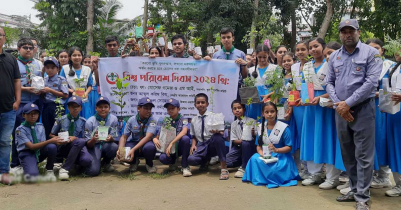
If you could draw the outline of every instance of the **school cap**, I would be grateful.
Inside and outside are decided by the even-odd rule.
[[[178,107],[179,109],[180,105],[180,104],[178,100],[171,98],[168,102],[164,104],[165,109],[166,107],[167,109],[168,105],[173,105],[171,106]]]
[[[28,114],[33,111],[37,111],[40,112],[38,107],[37,105],[32,103],[30,103],[26,104],[23,108],[23,114]]]
[[[96,103],[96,105],[97,107],[99,103],[104,102],[106,102],[110,107],[110,102],[108,98],[103,96],[99,98]]]
[[[151,104],[153,108],[154,107],[156,107],[154,105],[148,97],[143,97],[145,98],[141,98],[138,103],[138,106],[143,106],[147,104]]]
[[[53,64],[57,67],[59,68],[59,64],[57,60],[53,57],[48,57],[44,62],[44,66],[46,66],[48,64]]]
[[[75,103],[79,105],[80,106],[82,106],[82,99],[80,97],[76,96],[73,96],[68,100],[67,105],[71,103]]]
[[[359,25],[357,20],[355,19],[349,19],[342,21],[339,25],[339,30],[340,32],[342,28],[347,27],[351,27],[357,30],[359,30]]]

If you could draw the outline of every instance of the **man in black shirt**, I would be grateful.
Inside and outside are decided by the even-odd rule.
[[[19,69],[16,58],[14,58],[11,54],[7,53],[3,50],[3,46],[6,40],[6,35],[4,29],[0,27],[0,86],[1,84],[0,93],[0,183],[5,184],[10,184],[11,180],[8,174],[9,170],[10,154],[11,149],[10,146],[11,136],[15,121],[16,115],[16,110],[18,109],[21,99],[21,93],[20,74]]]

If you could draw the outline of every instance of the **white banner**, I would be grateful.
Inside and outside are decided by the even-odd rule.
[[[209,104],[208,111],[219,112],[224,113],[226,122],[231,122],[234,118],[231,109],[231,102],[236,99],[238,83],[239,67],[234,61],[220,60],[204,61],[206,60],[197,61],[193,59],[175,58],[160,58],[152,59],[145,57],[129,57],[125,58],[101,58],[99,65],[99,79],[102,96],[108,97],[112,101],[118,102],[117,98],[112,91],[117,90],[116,83],[117,78],[130,77],[122,83],[130,82],[127,90],[129,93],[122,99],[127,103],[122,112],[122,116],[129,116],[136,115],[137,111],[137,104],[140,98],[145,97],[149,97],[156,107],[152,109],[153,116],[157,119],[168,115],[166,110],[163,106],[170,98],[174,98],[180,101],[181,110],[180,113],[187,118],[191,118],[198,113],[194,105],[194,96],[199,93],[204,93],[209,96]],[[121,116],[121,112],[120,107],[111,104],[111,113],[117,116]]]

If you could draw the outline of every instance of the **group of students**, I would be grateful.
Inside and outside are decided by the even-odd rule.
[[[33,42],[29,39],[21,39],[18,43],[19,55],[18,60],[21,76],[22,96],[21,104],[18,110],[13,138],[12,171],[18,175],[19,161],[25,174],[34,176],[39,174],[37,163],[47,158],[46,169],[50,175],[54,174],[54,170],[58,170],[60,179],[67,179],[74,164],[81,166],[89,176],[97,176],[102,166],[106,172],[114,170],[111,162],[116,156],[120,161],[130,163],[129,171],[136,171],[139,163],[138,157],[145,157],[147,171],[151,173],[156,172],[153,161],[160,145],[159,141],[160,129],[151,114],[154,105],[150,98],[142,98],[137,105],[138,114],[129,119],[123,129],[115,116],[110,113],[110,101],[105,97],[101,96],[98,88],[97,59],[85,55],[78,47],[72,47],[69,51],[61,50],[56,59],[50,58],[44,60],[43,72],[38,62],[32,59]],[[289,107],[282,122],[277,120],[278,111],[276,104],[269,102],[246,106],[239,100],[232,101],[231,108],[236,120],[232,122],[229,138],[220,131],[208,129],[204,121],[212,114],[207,111],[208,95],[200,93],[195,96],[194,104],[199,114],[191,119],[185,119],[179,113],[180,107],[179,100],[171,99],[164,105],[171,119],[171,126],[176,127],[177,136],[159,157],[161,163],[174,166],[178,156],[182,157],[181,165],[184,177],[192,176],[189,165],[201,165],[200,170],[206,169],[211,158],[217,156],[221,165],[220,179],[225,180],[229,178],[228,168],[240,167],[234,175],[246,182],[272,187],[297,185],[297,180],[303,180],[301,184],[306,186],[318,184],[320,189],[339,189],[344,195],[350,191],[349,183],[340,186],[340,174],[345,171],[335,124],[335,109],[319,106],[320,98],[330,98],[325,89],[324,78],[313,81],[315,98],[308,103],[301,103],[300,99],[295,106]],[[300,92],[300,84],[317,75],[321,76],[330,58],[331,53],[341,48],[341,44],[335,42],[325,43],[323,39],[317,38],[297,43],[295,47],[295,55],[287,50],[286,46],[279,46],[274,54],[267,45],[259,44],[252,55],[247,55],[233,46],[234,36],[231,28],[223,28],[220,34],[223,48],[212,56],[205,56],[204,60],[219,59],[234,60],[240,65],[239,84],[246,77],[255,78],[257,89],[262,92],[261,101],[267,101],[274,93],[266,83],[267,75],[281,66],[283,70],[284,88],[288,88],[293,83]],[[385,193],[390,196],[401,196],[399,137],[401,134],[397,128],[400,122],[400,112],[394,115],[383,113],[376,106],[376,135],[375,174],[371,187],[376,188],[391,187],[389,176],[392,170],[396,185]],[[192,58],[185,50],[186,40],[183,35],[175,35],[171,40],[173,47],[171,58]],[[401,58],[397,53],[395,57],[396,63],[385,59],[381,79],[394,77],[400,73]],[[118,57],[119,43],[117,37],[107,37],[105,43],[110,57]],[[278,157],[278,162],[266,164],[259,157],[263,156],[262,145],[268,145],[273,157]],[[39,91],[31,87],[32,79],[31,72],[37,76],[45,76],[45,88]],[[251,139],[242,139],[243,128],[251,122],[259,122],[259,127],[254,123]],[[100,125],[109,127],[109,135],[105,141],[99,141],[97,130]],[[160,48],[151,46],[148,50],[150,58],[165,56],[168,52],[164,53]],[[375,48],[383,55],[383,42],[377,39],[369,39],[366,43]],[[65,115],[56,119],[57,101],[65,102]],[[78,87],[85,87],[84,98],[77,97],[74,90]],[[69,131],[69,141],[64,141],[58,137],[58,132]],[[128,160],[120,156],[120,150],[125,147],[129,147]],[[283,98],[275,102],[284,103],[289,97],[285,93]],[[231,146],[228,152],[225,145],[225,141],[230,141]],[[178,145],[178,150],[173,155],[172,148]],[[201,56],[194,53],[193,58],[199,60]],[[79,84],[75,81],[79,78],[84,79]],[[395,94],[394,100],[401,101]],[[131,51],[136,51],[133,43]],[[321,178],[325,170],[325,179]]]

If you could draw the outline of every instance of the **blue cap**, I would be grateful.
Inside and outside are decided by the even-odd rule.
[[[357,20],[355,19],[349,19],[342,21],[339,25],[339,30],[340,32],[342,28],[347,27],[351,27],[355,29],[355,30],[359,30],[359,25]]]
[[[37,105],[32,103],[30,103],[26,104],[23,108],[23,114],[28,114],[33,111],[37,111],[40,112],[40,111]]]
[[[103,96],[102,96],[97,100],[96,105],[97,107],[100,102],[106,102],[110,107],[110,102],[108,98]]]
[[[164,104],[164,106],[166,109],[168,105],[173,105],[171,106],[178,107],[179,109],[180,105],[179,101],[173,98],[170,98],[168,102]]]
[[[59,64],[57,60],[58,59],[56,59],[53,57],[48,57],[44,62],[44,66],[46,66],[48,64],[53,64],[59,68]]]
[[[145,98],[141,98],[138,103],[138,106],[143,106],[147,104],[151,104],[153,108],[154,107],[156,107],[154,105],[148,97],[143,97]]]
[[[82,99],[80,97],[76,96],[72,96],[71,99],[70,97],[67,103],[67,104],[74,103],[78,104],[78,105],[82,106]]]

